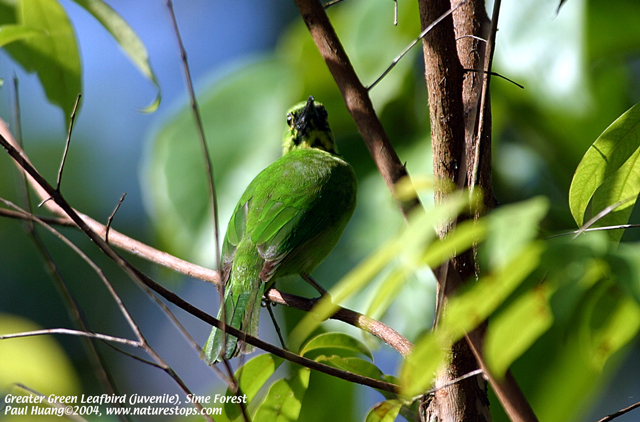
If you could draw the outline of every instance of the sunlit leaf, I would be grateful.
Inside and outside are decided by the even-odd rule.
[[[275,382],[269,390],[268,394],[264,401],[259,407],[253,420],[255,422],[286,422],[298,420],[304,397],[309,384],[310,369],[305,367],[297,367],[290,379],[282,379]]]
[[[421,263],[430,267],[435,268],[452,256],[467,250],[474,244],[482,241],[487,233],[488,228],[486,219],[475,220],[467,220],[457,225],[453,231],[448,234],[446,238],[434,242],[426,248],[421,258]]]
[[[3,46],[12,42],[22,39],[37,35],[43,35],[42,31],[22,25],[9,24],[0,26],[0,46]]]
[[[290,346],[294,350],[319,326],[321,322],[333,314],[338,309],[338,305],[352,295],[360,291],[375,278],[391,260],[397,257],[402,253],[406,253],[410,258],[415,260],[422,254],[425,247],[436,238],[436,226],[453,219],[466,207],[468,207],[471,200],[468,193],[460,191],[456,195],[452,194],[447,202],[438,206],[427,212],[418,212],[412,216],[409,226],[397,237],[386,243],[351,271],[330,290],[330,294],[322,297],[314,307],[293,330],[290,336]]]
[[[155,74],[152,69],[149,60],[148,53],[144,44],[135,32],[121,16],[107,4],[101,0],[72,0],[93,16],[110,33],[141,73],[154,84],[158,93],[156,99],[144,110],[148,112],[155,111],[159,105],[161,96],[160,87]]]
[[[523,247],[537,236],[539,229],[539,224],[546,214],[549,208],[549,199],[540,196],[524,201],[499,207],[486,217],[489,233],[482,252],[487,254],[490,268],[494,268],[509,260],[512,256],[520,252]]]
[[[627,111],[616,120],[604,131],[587,151],[578,166],[571,184],[569,195],[569,203],[573,217],[579,226],[583,225],[587,208],[591,201],[594,214],[609,206],[624,200],[631,199],[600,220],[597,224],[601,226],[606,225],[625,224],[628,220],[637,196],[640,191],[640,164],[637,160],[640,156],[640,102]],[[622,234],[620,230],[608,232],[613,240],[619,240]]]
[[[48,100],[61,108],[68,123],[78,96],[82,92],[81,71],[81,65],[79,53],[73,28],[65,11],[57,0],[22,0],[17,3],[17,9],[18,25],[31,28],[40,33],[10,44],[5,47],[14,60],[20,64],[27,72],[36,73],[43,87]]]
[[[373,318],[378,319],[385,313],[404,285],[409,269],[405,265],[400,265],[390,272],[377,288],[372,296],[372,299],[366,311],[366,315],[370,316]]]
[[[532,343],[542,335],[553,324],[553,317],[548,301],[553,290],[548,286],[544,285],[529,291],[510,304],[509,307],[492,318],[485,339],[484,348],[486,362],[494,376],[500,378],[504,376],[510,365],[530,347]]]
[[[494,312],[539,264],[540,256],[544,248],[542,242],[536,241],[529,244],[517,255],[513,257],[510,261],[492,273],[482,278],[463,292],[449,300],[447,307],[436,330],[425,335],[417,342],[413,352],[404,363],[401,372],[403,393],[412,396],[419,394],[428,388],[438,367],[442,363],[444,356],[444,351],[451,343],[456,341],[475,328]]]
[[[446,347],[450,345],[450,341],[440,334],[440,332],[436,332],[425,335],[417,342],[411,355],[403,363],[400,373],[400,377],[403,394],[412,397],[425,391],[431,384],[437,369],[444,361]]]
[[[299,354],[303,356],[312,351],[321,351],[325,349],[338,349],[346,351],[366,355],[369,359],[373,360],[373,357],[370,351],[363,343],[351,336],[343,333],[335,332],[330,333],[324,333],[315,337],[305,344]]]
[[[544,243],[535,241],[526,246],[520,253],[494,272],[482,278],[467,290],[449,301],[446,311],[443,316],[440,329],[447,331],[458,338],[464,333],[468,332],[487,318],[499,306],[506,300],[509,296],[539,264],[541,255],[544,249]]]
[[[251,359],[236,371],[235,378],[241,393],[246,395],[247,399],[247,404],[251,402],[259,391],[283,361],[282,358],[269,354],[263,354]],[[242,417],[241,409],[238,404],[230,403],[225,403],[224,408],[226,416],[232,420]],[[234,392],[227,390],[227,396],[232,396]]]
[[[402,406],[402,401],[395,399],[382,402],[375,404],[369,411],[366,417],[365,422],[391,422],[395,421],[397,417]]]

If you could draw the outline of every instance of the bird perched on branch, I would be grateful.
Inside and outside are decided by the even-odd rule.
[[[277,278],[288,275],[298,274],[311,283],[310,274],[334,248],[352,215],[356,204],[357,182],[353,168],[338,155],[335,139],[329,125],[327,112],[322,104],[309,97],[308,101],[296,105],[287,114],[288,127],[285,133],[282,157],[263,170],[249,185],[238,203],[230,220],[223,244],[220,273],[224,289],[224,305],[219,308],[218,319],[252,336],[257,336],[262,295],[271,288]],[[253,347],[214,327],[204,347],[204,359],[210,364],[252,351]]]

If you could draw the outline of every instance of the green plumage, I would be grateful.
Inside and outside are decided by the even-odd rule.
[[[324,107],[310,97],[308,101],[295,106],[287,115],[289,127],[285,135],[284,155],[261,172],[249,185],[237,205],[228,226],[222,249],[221,276],[224,287],[224,314],[226,323],[253,336],[257,336],[260,310],[263,295],[278,277],[294,274],[310,274],[324,259],[336,245],[355,208],[357,187],[355,174],[351,166],[338,155]],[[204,358],[211,364],[248,352],[254,349],[230,335],[224,336],[221,330],[214,327],[204,349]],[[217,317],[222,320],[222,306]]]

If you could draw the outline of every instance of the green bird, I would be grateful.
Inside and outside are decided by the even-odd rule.
[[[224,306],[219,307],[218,320],[224,318],[227,324],[253,336],[257,336],[259,317],[263,295],[279,277],[298,274],[311,283],[309,275],[324,259],[336,245],[353,213],[356,204],[357,182],[353,168],[338,155],[336,143],[328,122],[328,114],[323,105],[310,96],[308,101],[296,105],[287,114],[288,128],[285,133],[282,157],[267,167],[250,183],[238,203],[230,220],[223,244],[220,274],[224,289]],[[255,348],[214,327],[204,347],[203,356],[209,365],[251,351]]]

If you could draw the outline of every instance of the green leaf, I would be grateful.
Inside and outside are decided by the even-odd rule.
[[[365,422],[393,422],[397,417],[402,406],[402,401],[395,399],[382,402],[376,404],[371,408],[366,417]]]
[[[543,285],[529,291],[521,296],[496,316],[492,318],[485,339],[484,351],[487,364],[493,374],[499,378],[502,378],[513,362],[527,350],[535,340],[550,328],[553,323],[553,317],[549,304],[549,298],[554,290],[547,285]]]
[[[539,229],[539,224],[546,214],[549,208],[549,199],[541,196],[513,204],[502,206],[491,212],[487,218],[489,227],[487,239],[482,253],[487,253],[490,268],[494,268],[506,262],[537,236]]]
[[[544,249],[544,244],[538,240],[526,246],[520,253],[496,271],[482,278],[467,290],[450,300],[447,310],[443,316],[439,331],[446,331],[457,339],[466,332],[470,331],[483,321],[505,301],[508,297],[526,278],[539,264],[541,255]]]
[[[373,357],[369,349],[361,342],[353,337],[343,333],[335,332],[330,333],[324,333],[317,336],[307,342],[299,354],[303,356],[310,352],[327,349],[338,349],[362,354],[373,360]]]
[[[457,225],[453,231],[449,233],[445,239],[437,240],[427,247],[421,258],[421,263],[430,267],[435,268],[457,253],[460,253],[469,249],[472,245],[482,241],[487,234],[488,225],[485,219],[481,219],[476,221],[472,220],[465,221]]]
[[[640,305],[608,279],[595,286],[588,298],[584,310],[583,323],[580,330],[580,340],[588,359],[596,370],[601,370],[610,356],[631,341],[640,329]]]
[[[450,345],[450,341],[436,331],[436,333],[429,333],[418,340],[412,353],[403,363],[400,373],[400,377],[402,389],[402,394],[411,397],[418,395],[425,391],[430,385],[439,366],[443,363],[445,355],[446,348]]]
[[[29,73],[36,73],[43,87],[48,100],[61,108],[68,124],[78,96],[82,91],[80,57],[73,28],[65,11],[57,0],[23,0],[18,2],[17,9],[18,25],[31,28],[40,33],[10,44],[5,47],[11,56]]]
[[[290,346],[294,351],[319,326],[321,322],[337,311],[338,304],[360,291],[366,286],[394,259],[404,253],[410,261],[417,262],[427,246],[436,238],[435,226],[456,218],[473,200],[467,192],[460,191],[450,196],[447,202],[436,207],[427,212],[418,212],[410,217],[410,224],[400,235],[386,243],[352,270],[331,289],[328,295],[323,296],[314,307],[300,322],[291,333],[289,338]]]
[[[315,359],[316,361],[326,363],[336,368],[371,378],[375,379],[384,380],[384,375],[380,369],[372,363],[366,360],[356,357],[343,357],[335,355],[330,356],[320,356]]]
[[[156,98],[151,105],[143,110],[147,112],[155,111],[160,103],[161,95],[160,86],[150,64],[147,50],[144,44],[135,32],[121,16],[107,4],[101,0],[72,0],[77,4],[83,8],[93,16],[113,37],[133,63],[143,75],[155,85],[158,93]]]
[[[640,191],[640,164],[638,160],[640,156],[640,102],[619,117],[604,131],[587,151],[577,168],[572,181],[569,194],[569,204],[573,217],[579,226],[583,226],[586,210],[592,198],[594,214],[618,202],[632,198],[599,221],[598,225],[614,225],[626,223]],[[619,230],[609,232],[611,238],[618,241],[623,233]]]
[[[253,420],[255,422],[286,422],[298,420],[304,397],[309,384],[310,369],[305,367],[298,367],[290,379],[283,379],[279,380],[272,385],[265,400],[259,407]]]
[[[538,265],[544,247],[542,242],[536,241],[526,246],[520,253],[493,273],[482,278],[465,291],[450,299],[448,305],[437,330],[430,332],[419,339],[412,353],[402,366],[401,375],[403,393],[409,396],[414,396],[423,392],[427,389],[433,379],[434,373],[443,360],[445,349],[481,323],[493,313],[525,279]]]
[[[0,26],[0,46],[3,46],[12,42],[27,38],[38,35],[44,35],[43,31],[28,27],[23,25],[8,24]]]
[[[372,295],[372,299],[365,313],[367,315],[375,319],[379,319],[383,316],[393,301],[400,292],[405,283],[407,278],[407,274],[409,270],[407,265],[403,265],[393,269],[383,280]]]
[[[283,362],[282,358],[269,354],[263,354],[251,359],[236,371],[235,378],[241,393],[246,395],[248,404],[252,402],[258,392]],[[231,420],[242,417],[241,410],[238,404],[229,403],[225,403],[224,410],[227,417]],[[227,396],[234,395],[231,391],[227,390]]]

